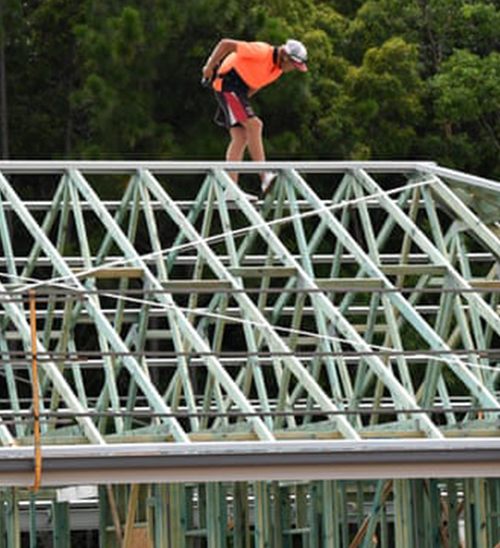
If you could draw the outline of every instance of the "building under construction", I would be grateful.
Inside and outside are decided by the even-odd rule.
[[[202,548],[500,548],[500,184],[424,162],[219,163],[215,162],[14,162],[0,162],[0,545],[5,547]],[[248,196],[264,168],[280,173],[270,193],[254,201]],[[239,171],[240,187],[229,176]]]

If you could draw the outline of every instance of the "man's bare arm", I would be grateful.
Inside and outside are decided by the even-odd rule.
[[[205,65],[202,70],[203,77],[207,79],[212,79],[214,70],[222,59],[223,59],[228,55],[233,52],[237,50],[238,41],[229,39],[222,39],[216,46],[207,60]]]

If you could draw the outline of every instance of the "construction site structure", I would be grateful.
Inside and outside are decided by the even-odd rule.
[[[424,162],[163,162],[5,161],[0,163],[0,541],[1,547],[206,548],[500,548],[500,183]],[[246,194],[259,186],[258,174],[271,169],[279,174],[269,194],[256,200]]]

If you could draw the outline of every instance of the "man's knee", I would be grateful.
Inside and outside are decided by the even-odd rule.
[[[250,118],[246,121],[246,122],[245,126],[247,130],[247,131],[258,132],[262,132],[263,127],[263,123],[261,119],[255,116]]]

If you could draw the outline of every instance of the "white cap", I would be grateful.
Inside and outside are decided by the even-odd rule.
[[[288,39],[283,48],[290,58],[292,62],[300,71],[305,72],[307,71],[307,51],[304,45],[299,41],[292,39]]]

